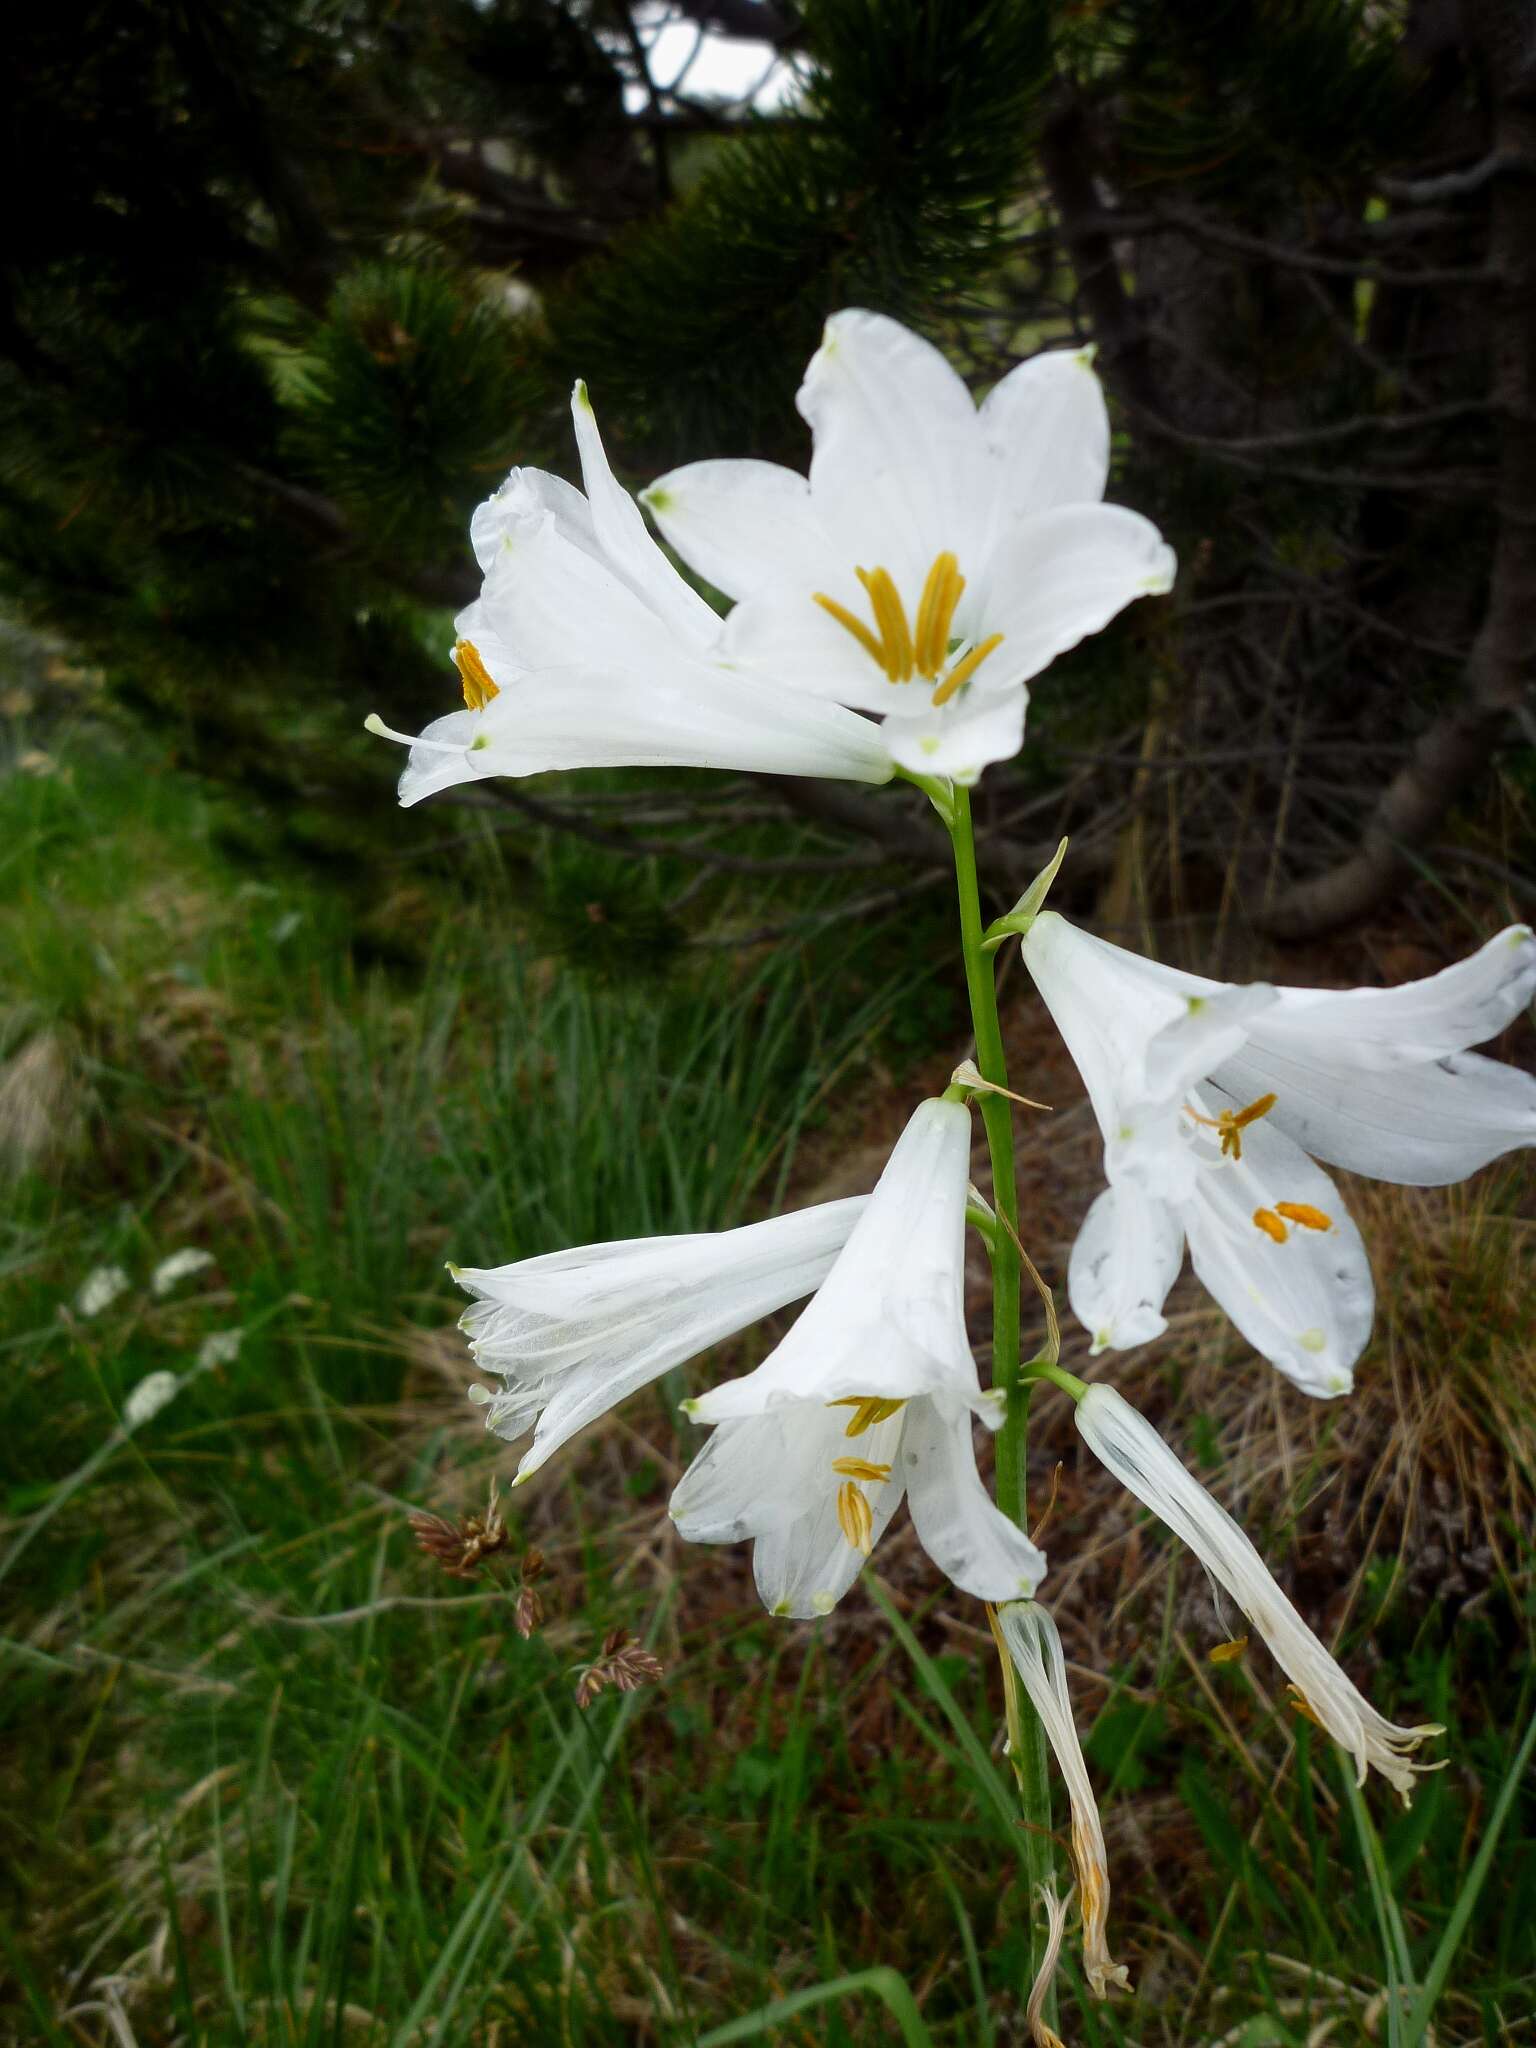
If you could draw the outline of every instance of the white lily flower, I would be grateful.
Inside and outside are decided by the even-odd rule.
[[[971,1424],[980,1396],[973,1369],[970,1389],[918,1396],[785,1399],[752,1416],[720,1423],[673,1493],[668,1510],[686,1541],[728,1543],[754,1538],[754,1576],[763,1603],[772,1614],[803,1620],[828,1614],[855,1580],[905,1495],[919,1540],[931,1559],[961,1589],[992,1602],[1028,1597],[1045,1571],[1046,1558],[992,1502],[977,1472]],[[865,1384],[879,1384],[879,1366],[868,1367]]]
[[[1082,1915],[1084,1969],[1095,1996],[1107,1999],[1110,1989],[1129,1987],[1129,1971],[1110,1956],[1106,1936],[1110,1889],[1106,1849],[1097,1806],[1079,1742],[1066,1679],[1064,1652],[1054,1620],[1045,1609],[1031,1602],[1000,1607],[996,1620],[1005,1646],[1045,1730],[1068,1789],[1070,1809],[1070,1844]]]
[[[1517,1146],[1536,1143],[1536,1079],[1464,1049],[1504,1028],[1536,989],[1536,944],[1526,926],[1507,929],[1466,961],[1400,989],[1336,991],[1218,983],[1140,958],[1043,912],[1023,940],[1024,958],[1084,1078],[1104,1138],[1107,1187],[1085,1217],[1069,1266],[1069,1299],[1098,1351],[1144,1343],[1167,1327],[1161,1309],[1181,1265],[1186,1237],[1196,1273],[1252,1345],[1309,1394],[1344,1394],[1370,1331],[1375,1298],[1365,1249],[1334,1184],[1308,1154],[1372,1177],[1416,1185],[1447,1184]]]
[[[1367,1702],[1279,1588],[1241,1527],[1190,1474],[1150,1424],[1111,1387],[1092,1384],[1075,1407],[1075,1424],[1091,1451],[1119,1481],[1193,1549],[1212,1578],[1225,1588],[1290,1679],[1298,1708],[1353,1755],[1361,1785],[1373,1765],[1409,1804],[1415,1774],[1431,1767],[1411,1762],[1411,1752],[1430,1737],[1444,1732],[1437,1723],[1406,1729],[1388,1721]]]
[[[398,792],[404,806],[467,779],[599,766],[699,766],[881,783],[893,775],[889,750],[871,721],[767,679],[749,677],[723,652],[723,621],[680,575],[648,532],[641,513],[610,472],[584,384],[576,384],[572,405],[586,495],[547,472],[518,468],[473,517],[471,536],[484,577],[481,596],[458,617],[454,652],[466,708],[436,720],[414,739],[370,718],[368,728],[412,748]]]
[[[972,1416],[995,1428],[1003,1417],[1000,1401],[980,1389],[965,1329],[962,1275],[972,1119],[965,1105],[935,1100],[919,1105],[831,1271],[788,1335],[756,1371],[683,1404],[694,1420],[720,1425],[673,1494],[669,1510],[686,1540],[727,1543],[755,1537],[754,1568],[759,1591],[770,1612],[801,1618],[828,1613],[851,1584],[905,1494],[922,1547],[956,1584],[984,1600],[1010,1600],[1033,1591],[1046,1566],[1040,1551],[991,1501],[976,1470]]]
[[[469,1397],[486,1408],[486,1428],[511,1441],[536,1428],[513,1483],[525,1481],[572,1435],[660,1375],[780,1307],[809,1295],[824,1278],[865,1207],[864,1197],[819,1205],[730,1231],[627,1240],[574,1248],[491,1269],[448,1268],[457,1282],[477,1299],[460,1320],[477,1365],[507,1383],[499,1394],[473,1386]]]
[[[888,317],[851,309],[832,316],[796,400],[815,437],[809,477],[764,461],[701,461],[663,476],[641,496],[673,548],[714,586],[738,601],[725,626],[726,656],[802,691],[881,716],[892,758],[907,771],[973,784],[985,765],[1019,752],[1030,678],[1141,595],[1170,589],[1175,557],[1148,520],[1102,501],[1110,462],[1107,414],[1088,350],[1046,353],[1016,367],[977,409],[964,383],[938,350]]]

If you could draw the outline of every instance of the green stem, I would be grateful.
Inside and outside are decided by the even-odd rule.
[[[1014,1163],[1012,1113],[1008,1097],[987,1093],[977,1099],[987,1138],[994,1185],[993,1204],[1005,1227],[996,1230],[993,1248],[993,1382],[1007,1394],[1007,1415],[995,1441],[999,1505],[1019,1526],[1027,1528],[1026,1441],[1030,1387],[1020,1379],[1020,1260],[1015,1240],[1019,1219]],[[985,952],[974,838],[968,791],[955,789],[950,826],[955,862],[963,957],[976,1046],[976,1064],[984,1080],[1006,1088],[1008,1081],[991,955]],[[1028,1699],[1020,1699],[1020,1730],[1014,1761],[1024,1818],[1033,1975],[1039,1969],[1045,1935],[1037,1916],[1037,1891],[1055,1873],[1044,1731]],[[1052,2023],[1056,2017],[1054,1991],[1047,1999],[1046,2018]]]
[[[1023,1453],[1029,1391],[1020,1387],[1020,1263],[1014,1239],[1019,1221],[1014,1167],[1011,1105],[1005,1097],[988,1093],[978,1096],[993,1172],[995,1209],[1009,1227],[998,1233],[993,1268],[993,1381],[1008,1394],[1008,1416],[997,1438],[997,1479],[1000,1504],[1019,1525],[1026,1526],[1027,1512]],[[968,791],[955,790],[952,830],[964,964],[976,1046],[976,1063],[983,1079],[1006,1088],[1007,1071],[997,1007],[993,964],[982,948],[983,930],[973,832]]]

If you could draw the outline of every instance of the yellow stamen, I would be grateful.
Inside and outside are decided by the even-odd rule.
[[[1311,1205],[1287,1202],[1279,1202],[1274,1205],[1278,1215],[1304,1228],[1316,1231],[1327,1231],[1333,1227],[1331,1216]]]
[[[835,1459],[832,1464],[832,1470],[841,1476],[870,1483],[879,1483],[888,1479],[892,1468],[889,1463],[879,1463],[856,1457],[846,1456]]]
[[[1288,1232],[1285,1224],[1274,1210],[1260,1207],[1253,1212],[1252,1221],[1261,1231],[1277,1243],[1285,1243],[1288,1237]]]
[[[870,1428],[890,1418],[904,1405],[904,1400],[873,1397],[844,1397],[826,1404],[831,1408],[848,1407],[855,1411],[845,1430],[845,1437],[854,1438],[863,1434]]]
[[[882,670],[889,676],[890,668],[884,646],[863,622],[843,606],[823,593],[813,593],[813,601],[826,611],[855,638]]]
[[[937,675],[947,651],[954,612],[965,587],[965,579],[959,575],[957,558],[951,551],[936,557],[928,573],[919,603],[915,633],[915,652],[917,668],[924,677],[930,680]]]
[[[1223,1157],[1229,1155],[1240,1162],[1242,1155],[1241,1131],[1249,1125],[1267,1115],[1275,1105],[1278,1096],[1272,1092],[1261,1096],[1239,1111],[1224,1110],[1214,1119],[1195,1111],[1186,1103],[1183,1109],[1195,1122],[1218,1131],[1220,1135],[1220,1150]]]
[[[1249,1640],[1246,1634],[1217,1645],[1208,1652],[1209,1662],[1218,1665],[1225,1665],[1239,1661],[1245,1653]]]
[[[468,640],[459,640],[453,648],[451,657],[460,672],[465,705],[472,711],[479,711],[500,694],[498,686],[490,675],[476,647]]]
[[[871,572],[859,567],[856,572],[868,595],[883,642],[885,671],[892,682],[908,681],[912,675],[914,656],[910,630],[900,596],[888,571],[878,567]]]
[[[873,1540],[873,1517],[868,1501],[855,1482],[849,1480],[840,1487],[837,1502],[837,1515],[840,1528],[849,1545],[865,1555],[871,1553]]]
[[[994,633],[974,647],[950,672],[934,692],[931,702],[936,709],[949,700],[966,683],[995,648],[1000,645],[1004,636]]]
[[[1317,1712],[1298,1687],[1293,1683],[1288,1686],[1291,1707],[1314,1725],[1327,1732],[1326,1724],[1322,1721]]]

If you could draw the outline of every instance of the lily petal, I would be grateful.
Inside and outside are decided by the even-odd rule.
[[[1375,1293],[1365,1246],[1330,1177],[1266,1118],[1244,1129],[1241,1155],[1199,1171],[1194,1199],[1180,1207],[1196,1274],[1249,1343],[1305,1392],[1325,1398],[1351,1391],[1353,1365],[1370,1337]],[[1240,1106],[1212,1087],[1194,1101],[1211,1112]],[[1324,1229],[1285,1219],[1286,1206],[1305,1208],[1326,1221]],[[1285,1235],[1278,1243],[1253,1219],[1261,1211],[1276,1220]]]
[[[609,674],[547,670],[500,694],[468,730],[458,722],[466,713],[436,723],[422,739],[422,760],[413,762],[401,784],[401,802],[410,803],[450,783],[488,774],[522,777],[559,769],[606,766],[710,767],[877,783],[889,781],[893,768],[878,727],[841,707],[786,692],[775,698],[723,671],[679,661],[666,685],[640,686]],[[460,742],[468,751],[449,755],[426,753],[428,735],[442,735],[433,744]]]
[[[798,394],[797,404],[815,436],[809,481],[816,510],[847,562],[888,569],[900,589],[919,590],[932,560],[947,549],[958,554],[963,572],[981,559],[985,538],[986,457],[976,410],[965,384],[937,349],[887,316],[849,309],[831,317]]]
[[[531,1474],[572,1435],[632,1393],[712,1344],[813,1290],[822,1280],[866,1205],[863,1197],[797,1211],[731,1231],[625,1241],[579,1247],[491,1269],[454,1268],[456,1282],[476,1298],[461,1320],[479,1367],[508,1381],[509,1395],[492,1401],[486,1425],[510,1438],[527,1428],[531,1407],[541,1409],[535,1439],[519,1466],[519,1479]]]
[[[1090,1207],[1073,1246],[1068,1269],[1068,1293],[1072,1311],[1092,1337],[1092,1356],[1108,1348],[1128,1349],[1155,1339],[1168,1328],[1161,1309],[1184,1261],[1184,1230],[1172,1206],[1131,1184],[1106,1187]]]
[[[1043,671],[1056,657],[1100,629],[1136,598],[1168,592],[1173,583],[1177,559],[1150,521],[1127,508],[1100,504],[1076,504],[1009,523],[996,537],[990,555],[985,586],[967,594],[960,618],[985,618],[987,631],[1004,636],[998,656],[1014,679],[1027,679]]]
[[[930,1099],[915,1110],[833,1269],[784,1340],[756,1371],[712,1389],[689,1404],[688,1412],[701,1423],[761,1412],[775,1402],[812,1400],[823,1403],[860,1396],[903,1399],[949,1386],[991,1421],[996,1413],[978,1388],[966,1331],[963,1298],[965,1211],[969,1182],[971,1115],[964,1104]]]
[[[640,499],[676,552],[708,583],[732,598],[744,599],[784,584],[800,596],[825,584],[830,556],[830,542],[813,507],[809,480],[793,470],[766,461],[717,459],[692,463],[666,474],[640,493]]]
[[[856,1578],[869,1553],[850,1544],[837,1514],[841,1480],[833,1461],[849,1453],[844,1411],[800,1402],[716,1428],[672,1495],[668,1510],[686,1541],[729,1542],[755,1536],[754,1575],[764,1605],[774,1614],[804,1620],[828,1613]],[[861,1456],[892,1469],[887,1480],[859,1482],[871,1516],[867,1539],[872,1550],[902,1499],[903,1483],[898,1454],[904,1423],[900,1412],[872,1426],[857,1441]]]
[[[1028,693],[1023,686],[983,695],[974,687],[935,710],[929,702],[910,715],[894,709],[883,721],[882,731],[894,762],[911,773],[946,777],[965,788],[974,784],[987,764],[1015,757],[1022,748]]]
[[[839,565],[828,568],[814,586],[775,587],[768,593],[751,596],[736,605],[725,620],[718,652],[722,661],[759,680],[760,687],[826,699],[857,710],[883,715],[897,710],[925,686],[920,682],[892,683],[884,671],[849,632],[812,599],[812,587],[833,598],[858,618],[867,618],[867,603],[852,574]]]
[[[481,715],[462,709],[431,722],[410,745],[407,763],[398,783],[398,802],[407,808],[442,789],[498,772],[487,761],[484,750],[475,750],[473,744],[480,729]]]
[[[1044,1574],[1047,1560],[1026,1534],[995,1506],[977,1472],[970,1409],[940,1396],[911,1402],[899,1455],[912,1518],[925,1552],[955,1585],[983,1600],[997,1602],[1031,1596]]]
[[[1280,1007],[1252,1032],[1250,1044],[1214,1072],[1221,1085],[1245,1100],[1271,1090],[1279,1097],[1270,1121],[1321,1160],[1382,1180],[1425,1187],[1459,1181],[1506,1152],[1536,1143],[1536,1077],[1463,1049],[1499,1033],[1529,1003],[1536,984],[1536,943],[1527,927],[1515,925],[1488,941],[1477,953],[1431,977],[1392,989],[1280,990]]]
[[[1096,503],[1103,498],[1108,475],[1110,447],[1109,423],[1102,388],[1092,367],[1091,350],[1048,351],[1019,364],[996,385],[980,407],[980,424],[995,479],[994,522],[1000,524],[1076,503]]]
[[[682,577],[649,533],[639,507],[612,475],[585,385],[578,381],[572,393],[572,413],[587,500],[596,537],[606,558],[674,633],[700,647],[708,647],[718,636],[720,621],[711,607]]]
[[[514,468],[498,491],[480,505],[471,518],[470,539],[482,574],[488,574],[508,535],[527,524],[531,516],[549,512],[561,537],[600,559],[602,554],[588,501],[574,486],[552,473],[526,468]]]

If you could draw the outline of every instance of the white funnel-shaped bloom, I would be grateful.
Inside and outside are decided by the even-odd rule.
[[[479,1368],[502,1376],[505,1388],[495,1395],[477,1386],[470,1394],[486,1407],[486,1427],[510,1441],[536,1430],[516,1476],[526,1480],[576,1432],[661,1374],[788,1303],[804,1298],[821,1283],[866,1205],[860,1197],[819,1205],[730,1231],[602,1243],[549,1254],[491,1269],[450,1267],[457,1282],[477,1298],[460,1320]]]
[[[1025,1534],[995,1507],[976,1469],[971,1407],[982,1405],[972,1366],[969,1405],[963,1389],[932,1395],[884,1397],[877,1393],[832,1401],[819,1394],[776,1401],[761,1412],[720,1423],[675,1490],[668,1509],[684,1539],[697,1542],[754,1541],[754,1571],[759,1594],[770,1613],[800,1620],[828,1614],[848,1590],[905,1496],[919,1540],[932,1560],[961,1589],[992,1603],[1029,1596],[1044,1573],[1046,1560]],[[865,1384],[879,1388],[879,1367],[872,1359]]]
[[[1022,942],[1025,960],[1083,1075],[1104,1139],[1107,1188],[1088,1212],[1069,1266],[1069,1299],[1100,1350],[1141,1344],[1166,1328],[1161,1308],[1181,1264],[1186,1237],[1197,1274],[1251,1343],[1308,1393],[1345,1393],[1371,1328],[1374,1294],[1365,1250],[1333,1182],[1308,1154],[1381,1179],[1428,1186],[1458,1180],[1502,1153],[1536,1142],[1536,1078],[1465,1050],[1508,1024],[1536,990],[1536,945],[1527,927],[1512,927],[1445,972],[1393,990],[1332,991],[1221,984],[1147,961],[1044,912]]]
[[[969,1185],[971,1115],[966,1105],[930,1099],[915,1111],[829,1274],[784,1340],[757,1370],[683,1404],[694,1420],[720,1425],[673,1494],[671,1512],[684,1537],[696,1541],[756,1540],[754,1563],[759,1590],[770,1611],[801,1618],[828,1612],[848,1588],[905,1493],[922,1546],[955,1584],[985,1600],[1017,1599],[1037,1585],[1046,1561],[1025,1535],[990,1500],[976,1470],[972,1414],[996,1428],[1003,1410],[978,1384],[964,1319],[965,1210]]]
[[[1004,1644],[1044,1728],[1069,1792],[1070,1842],[1082,1918],[1084,1971],[1096,1996],[1106,1999],[1111,1988],[1128,1988],[1128,1969],[1112,1960],[1106,1938],[1110,1885],[1102,1826],[1078,1737],[1066,1680],[1064,1653],[1054,1620],[1044,1608],[1030,1602],[1000,1607],[997,1622]]]
[[[1076,1406],[1075,1425],[1092,1452],[1115,1477],[1194,1551],[1212,1578],[1226,1590],[1289,1677],[1300,1708],[1353,1756],[1362,1785],[1371,1766],[1380,1772],[1409,1804],[1415,1773],[1430,1767],[1411,1762],[1412,1751],[1443,1729],[1435,1723],[1405,1729],[1386,1720],[1365,1699],[1282,1592],[1241,1527],[1190,1474],[1145,1418],[1108,1385],[1091,1385]]]
[[[608,766],[697,766],[882,783],[893,774],[889,749],[870,721],[765,678],[747,677],[722,651],[722,621],[671,564],[608,466],[585,387],[577,384],[572,406],[586,495],[546,472],[518,468],[474,516],[470,533],[484,577],[481,595],[457,618],[455,656],[466,708],[436,720],[414,739],[369,720],[370,729],[411,747],[398,795],[406,806],[453,784],[489,776],[523,777],[551,770]]]
[[[1017,366],[978,407],[941,352],[885,315],[847,309],[831,317],[797,398],[814,440],[809,477],[765,461],[701,461],[660,478],[641,498],[679,554],[714,586],[737,600],[723,640],[730,658],[824,700],[879,714],[893,760],[909,771],[973,783],[987,763],[1016,755],[1022,743],[1028,680],[1138,597],[1170,589],[1175,559],[1153,525],[1137,513],[1102,503],[1109,467],[1109,422],[1089,351],[1049,352]]]

